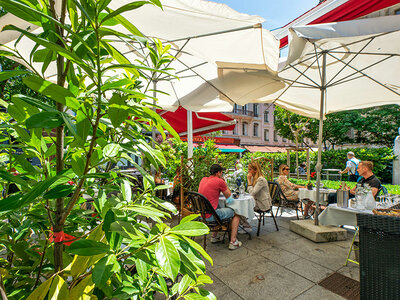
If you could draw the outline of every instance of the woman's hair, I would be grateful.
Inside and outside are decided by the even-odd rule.
[[[281,164],[279,167],[279,175],[285,175],[283,173],[283,169],[286,168],[288,168],[288,165],[284,164]]]
[[[256,172],[253,178],[254,178],[253,184],[254,184],[256,180],[260,177],[263,177],[263,175],[262,173],[260,164],[258,162],[254,162],[254,161],[250,163],[249,162],[248,169],[252,169],[256,171]]]

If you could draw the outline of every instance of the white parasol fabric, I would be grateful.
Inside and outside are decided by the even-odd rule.
[[[203,0],[163,0],[163,10],[155,6],[145,5],[133,11],[124,13],[124,17],[129,20],[147,37],[160,39],[163,43],[171,45],[171,54],[178,57],[170,66],[181,79],[169,81],[164,81],[162,77],[157,79],[157,89],[170,95],[157,94],[159,100],[158,104],[166,110],[176,110],[180,105],[187,109],[197,111],[230,111],[236,98],[244,93],[233,92],[237,86],[236,82],[225,81],[218,81],[218,62],[248,63],[260,65],[271,73],[276,73],[278,67],[279,49],[279,44],[275,37],[268,31],[262,28],[260,24],[265,20],[260,17],[239,13],[225,5]],[[115,47],[129,58],[136,58],[141,55],[139,50],[140,46],[126,41],[115,41]],[[0,27],[10,24],[26,29],[29,25],[31,31],[38,34],[40,29],[8,14],[0,19]],[[31,51],[35,45],[30,39],[23,37],[17,46],[23,57],[29,61]],[[15,32],[5,31],[0,33],[0,43],[12,46],[19,34]],[[193,98],[190,92],[203,85],[207,86],[207,92],[217,96],[210,100],[199,97]],[[129,0],[113,0],[108,6],[114,10],[130,2]],[[55,66],[50,65],[44,76],[51,80],[55,73]],[[42,64],[38,62],[32,62],[34,68],[40,72]],[[125,28],[114,26],[113,28],[129,34]],[[180,99],[186,99],[190,97],[190,101],[181,102]],[[219,95],[225,100],[220,100]]]

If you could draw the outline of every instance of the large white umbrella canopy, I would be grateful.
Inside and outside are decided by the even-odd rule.
[[[169,110],[176,110],[180,105],[189,110],[200,111],[230,111],[236,98],[241,97],[243,93],[232,92],[238,87],[235,82],[226,82],[218,81],[219,69],[219,62],[260,64],[264,70],[275,73],[278,67],[279,49],[278,42],[270,32],[262,28],[260,23],[265,20],[260,17],[239,13],[225,5],[203,0],[163,0],[163,11],[158,7],[150,5],[145,5],[133,11],[127,12],[122,14],[126,19],[130,20],[145,37],[160,39],[165,44],[171,44],[171,54],[178,58],[169,65],[181,79],[164,81],[165,78],[157,78],[157,89],[169,94],[169,97],[158,93],[159,105],[163,108]],[[140,45],[125,41],[116,41],[114,46],[128,58],[133,59],[141,55]],[[9,14],[0,19],[0,28],[8,24],[12,24],[24,29],[30,27],[30,31],[40,34],[40,29]],[[199,97],[192,99],[190,92],[202,85],[207,86],[214,95],[221,95],[225,101],[215,97],[210,101]],[[35,44],[30,39],[23,37],[17,46],[20,53],[28,60]],[[0,43],[12,47],[14,42],[19,37],[19,32],[5,31],[0,33]],[[129,0],[113,0],[108,6],[114,10],[130,2]],[[50,65],[44,76],[51,80],[55,73],[55,65]],[[120,25],[112,28],[128,34],[127,30]],[[33,62],[32,66],[40,72],[42,64]],[[178,101],[189,96],[190,101]]]
[[[322,167],[321,160],[323,120],[326,114],[341,111],[391,104],[400,104],[400,15],[343,22],[295,27],[290,30],[290,40],[288,57],[278,75],[285,84],[284,88],[278,91],[272,91],[257,100],[263,102],[274,102],[278,105],[300,114],[320,119],[318,143],[317,180],[317,216],[319,205],[319,193]],[[318,225],[318,217],[314,221]]]

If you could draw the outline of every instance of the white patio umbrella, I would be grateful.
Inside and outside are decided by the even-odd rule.
[[[163,0],[163,10],[155,6],[145,5],[133,11],[122,13],[127,20],[133,20],[134,25],[147,37],[160,39],[164,44],[170,44],[172,55],[177,57],[170,65],[180,79],[172,79],[160,77],[155,78],[154,89],[160,90],[168,94],[157,93],[158,103],[163,109],[175,111],[180,105],[190,111],[210,112],[223,111],[231,111],[236,100],[248,91],[235,92],[238,86],[236,82],[226,81],[217,81],[219,72],[218,62],[252,63],[261,65],[263,69],[275,74],[278,66],[279,48],[278,42],[270,32],[262,28],[260,24],[265,20],[260,17],[239,13],[225,5],[203,0]],[[146,55],[142,50],[142,46],[129,40],[115,41],[114,46],[127,57],[131,59]],[[8,24],[12,24],[24,29],[30,27],[31,32],[38,34],[41,29],[8,14],[0,19],[0,28]],[[30,61],[30,55],[35,43],[24,36],[17,45],[18,50],[26,60]],[[202,85],[206,85],[211,93],[222,96],[223,100],[217,98],[210,101],[202,97],[194,97],[190,92]],[[14,42],[19,36],[19,32],[5,31],[0,33],[0,43],[12,47]],[[114,10],[130,2],[129,0],[113,0],[108,6]],[[55,62],[48,67],[44,76],[50,80],[56,75]],[[32,62],[33,67],[40,72],[42,63],[38,62]],[[111,27],[127,34],[127,30],[121,26]],[[191,132],[191,123],[188,121],[188,132]],[[179,101],[187,98],[191,101]],[[18,61],[27,66],[23,60]],[[188,112],[188,118],[190,118],[192,113]]]
[[[343,22],[294,27],[290,31],[290,40],[288,58],[283,64],[283,69],[277,74],[285,84],[284,88],[258,99],[261,102],[274,102],[278,105],[299,114],[320,119],[318,143],[317,180],[317,210],[319,206],[320,183],[322,166],[321,161],[323,120],[325,115],[334,112],[391,104],[400,104],[400,15]],[[318,224],[317,217],[314,223]]]

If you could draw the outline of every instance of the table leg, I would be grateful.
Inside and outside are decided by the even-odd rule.
[[[354,243],[359,230],[357,226],[356,229],[356,230],[354,235],[352,241],[346,261],[344,265],[345,266],[347,266],[348,262],[351,262],[359,265],[359,262],[355,261],[356,260],[351,260],[350,257],[351,253],[353,250]]]

